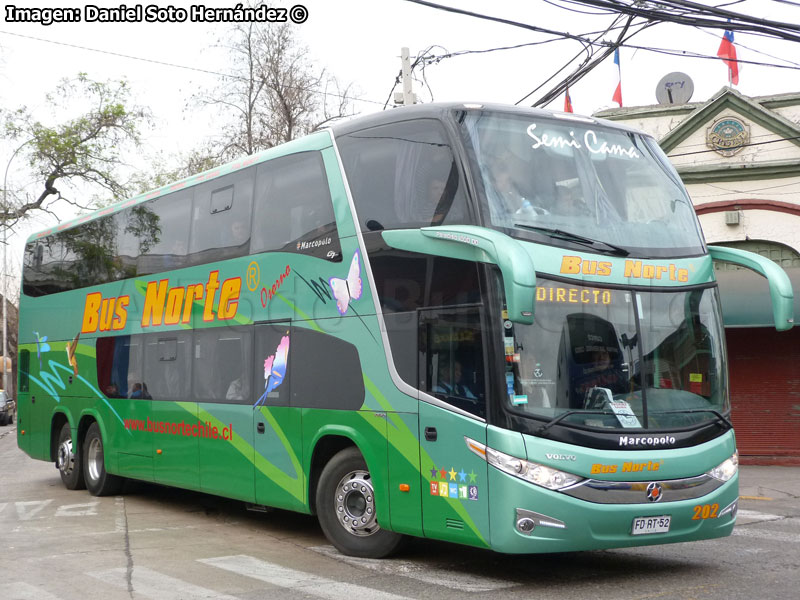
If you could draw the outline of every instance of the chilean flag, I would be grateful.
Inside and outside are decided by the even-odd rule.
[[[725,30],[724,35],[717,53],[717,56],[722,59],[724,63],[728,66],[729,82],[736,86],[739,83],[737,53],[734,44],[734,36],[733,31]]]
[[[614,53],[614,62],[616,66],[617,72],[617,85],[612,98],[612,101],[618,103],[619,107],[622,107],[621,75],[619,52],[618,47]]]
[[[573,113],[573,109],[569,92],[569,90],[568,86],[566,87],[564,107],[564,112]]]

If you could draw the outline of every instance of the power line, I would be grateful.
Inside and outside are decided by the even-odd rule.
[[[759,50],[750,47],[743,44],[737,40],[735,46],[743,48],[751,52],[772,58],[776,60],[780,60],[800,67],[800,64],[781,57],[775,56]],[[718,40],[721,38],[716,34],[698,27],[696,30],[706,34]]]
[[[64,42],[57,41],[3,30],[0,30],[0,34],[4,34],[21,38],[88,51],[113,56],[155,64],[163,66],[208,74],[216,76],[247,81],[247,78],[232,74],[219,72],[201,68],[184,65],[153,59],[135,56],[107,50],[100,49]],[[342,99],[346,98],[354,101],[358,101],[380,105],[383,104],[377,101],[361,98],[357,99],[346,96],[346,95],[320,91],[312,88],[304,88],[297,86],[287,86],[288,89],[294,89],[302,91],[307,91],[321,95],[336,97]]]
[[[626,4],[617,0],[571,0],[579,4],[615,10],[621,13],[645,18],[650,21],[665,22],[735,31],[758,32],[782,39],[800,42],[800,35],[791,32],[800,32],[800,25],[763,19],[683,0],[650,0],[645,4]],[[650,6],[661,6],[665,10],[651,9]]]
[[[741,148],[758,146],[788,141],[800,140],[800,135],[791,137],[765,141],[748,143],[736,147]],[[668,158],[673,158],[691,155],[703,154],[713,152],[717,150],[709,149],[707,150],[694,151],[675,154],[667,154]]]

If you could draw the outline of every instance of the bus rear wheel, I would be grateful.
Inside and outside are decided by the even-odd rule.
[[[371,478],[362,455],[356,447],[350,447],[339,452],[327,463],[320,477],[316,495],[316,504],[319,522],[323,531],[330,542],[341,552],[347,555],[368,558],[382,558],[395,551],[403,539],[402,535],[382,529],[377,523],[374,491]]]
[[[105,470],[103,443],[99,427],[96,422],[91,424],[84,439],[83,450],[83,469],[87,489],[93,496],[102,496],[115,495],[121,490],[124,479],[109,473]]]
[[[85,487],[81,457],[77,450],[78,446],[73,441],[69,423],[65,422],[60,429],[58,439],[56,453],[56,464],[63,483],[66,488],[72,490],[84,489]]]

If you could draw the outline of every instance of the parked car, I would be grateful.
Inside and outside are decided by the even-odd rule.
[[[16,411],[15,402],[5,390],[0,390],[0,426],[2,426],[13,423],[14,415]]]

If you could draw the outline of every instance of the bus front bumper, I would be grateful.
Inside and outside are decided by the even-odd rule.
[[[490,503],[491,547],[496,551],[510,553],[544,553],[616,548],[683,542],[729,536],[735,524],[738,504],[738,473],[728,481],[706,495],[690,499],[670,502],[649,502],[643,489],[641,504],[606,504],[591,502],[527,483],[490,467]]]

